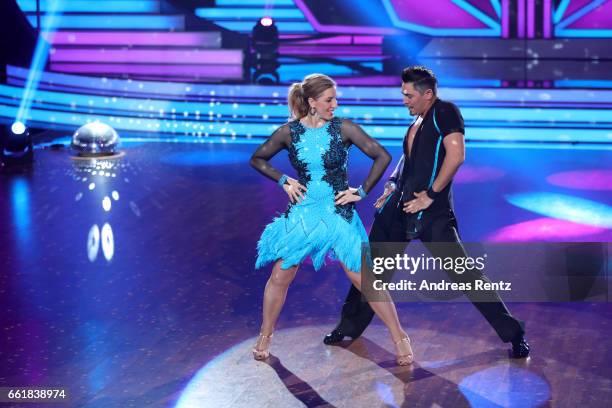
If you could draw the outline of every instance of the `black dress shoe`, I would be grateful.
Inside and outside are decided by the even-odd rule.
[[[512,356],[515,358],[526,358],[530,353],[530,346],[522,335],[520,337],[512,341]]]
[[[334,330],[326,335],[323,340],[324,344],[329,345],[340,342],[344,339],[345,335],[343,332],[338,329],[334,329]]]

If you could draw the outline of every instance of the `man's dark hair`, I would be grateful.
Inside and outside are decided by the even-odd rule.
[[[402,81],[405,83],[413,83],[414,88],[420,93],[422,94],[428,89],[432,89],[433,94],[436,95],[437,91],[437,80],[433,72],[429,69],[425,67],[421,66],[415,66],[406,68],[402,72]]]

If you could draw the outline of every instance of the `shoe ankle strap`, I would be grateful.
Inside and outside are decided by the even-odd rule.
[[[395,344],[398,344],[402,342],[403,341],[408,341],[406,342],[410,343],[410,340],[408,336],[407,336],[405,337],[404,337],[397,341],[395,341]]]

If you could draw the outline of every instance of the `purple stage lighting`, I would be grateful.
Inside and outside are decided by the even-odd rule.
[[[572,171],[557,173],[547,177],[547,181],[551,184],[558,186],[575,189],[582,190],[607,191],[612,191],[612,170],[582,170],[578,171]]]
[[[500,229],[487,237],[487,241],[498,242],[518,242],[541,241],[565,242],[583,241],[589,238],[601,238],[600,234],[610,231],[604,228],[577,223],[569,221],[551,218],[540,218],[507,226]]]
[[[454,183],[475,183],[491,181],[504,177],[506,173],[502,170],[494,167],[486,166],[463,165],[454,178]]]

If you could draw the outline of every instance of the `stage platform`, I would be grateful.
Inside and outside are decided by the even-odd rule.
[[[393,343],[378,318],[359,340],[327,347],[321,337],[335,325],[349,283],[337,263],[331,261],[317,273],[307,261],[292,285],[272,343],[272,358],[266,363],[253,361],[250,351],[259,329],[263,289],[271,268],[254,269],[256,243],[265,225],[286,208],[286,197],[279,187],[253,170],[247,163],[256,146],[252,143],[186,143],[125,138],[120,158],[93,162],[73,159],[66,147],[37,147],[33,166],[0,173],[0,214],[5,223],[0,232],[0,307],[3,312],[0,339],[0,383],[4,386],[56,386],[70,390],[70,407],[238,407],[243,406],[438,407],[604,407],[611,397],[611,380],[609,375],[612,308],[606,303],[509,303],[512,313],[525,321],[533,353],[528,360],[510,360],[507,344],[503,344],[471,304],[398,303],[399,316],[413,342],[417,362],[410,368],[395,368]],[[468,146],[466,162],[454,180],[455,204],[461,236],[465,242],[502,241],[610,242],[612,151],[603,149],[541,146],[499,146]],[[359,185],[369,169],[369,160],[354,147],[348,164],[351,185]],[[374,201],[383,183],[357,207],[367,229],[372,223]],[[272,162],[288,174],[292,174],[284,152]],[[391,145],[389,151],[397,161],[401,149]]]

